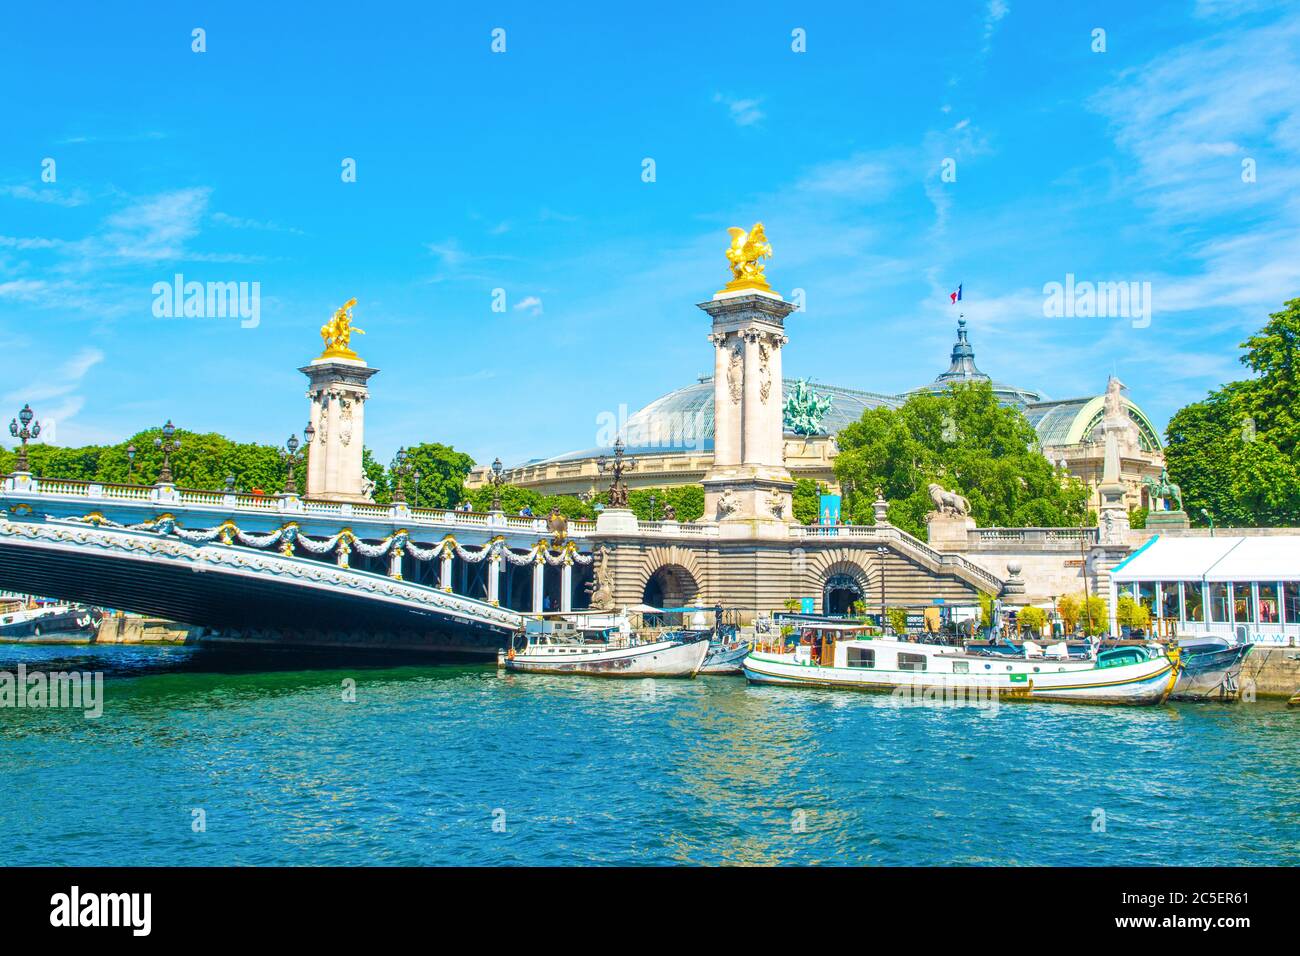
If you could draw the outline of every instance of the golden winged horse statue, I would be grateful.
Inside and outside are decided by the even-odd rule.
[[[330,321],[321,327],[320,333],[325,345],[325,350],[321,357],[338,357],[352,359],[358,359],[357,355],[350,347],[351,334],[365,334],[364,330],[352,326],[351,311],[357,300],[352,298],[336,311]]]
[[[723,291],[733,291],[747,289],[771,290],[765,277],[762,259],[772,257],[772,248],[765,235],[763,224],[759,221],[748,231],[735,226],[727,229],[731,237],[731,244],[726,253],[733,277]]]

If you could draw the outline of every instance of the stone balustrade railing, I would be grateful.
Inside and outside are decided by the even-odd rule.
[[[1048,527],[1026,527],[1022,528],[975,528],[967,531],[967,545],[969,550],[1000,550],[1010,547],[1018,549],[1050,551],[1072,550],[1076,551],[1081,547],[1091,547],[1098,542],[1098,530],[1094,528]]]
[[[190,506],[208,509],[219,508],[229,512],[271,513],[345,519],[371,519],[420,526],[467,526],[482,530],[495,528],[549,535],[547,520],[543,518],[437,509],[410,508],[403,504],[377,505],[314,500],[292,495],[257,495],[182,488],[167,484],[149,485],[124,485],[57,479],[47,479],[21,474],[4,476],[0,492],[12,496],[84,499],[88,502],[103,501],[107,503],[151,503],[163,507]],[[570,520],[567,531],[572,538],[594,535],[595,522]]]

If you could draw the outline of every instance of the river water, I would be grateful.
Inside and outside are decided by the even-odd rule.
[[[0,708],[0,837],[7,865],[392,864],[700,864],[1107,865],[1300,864],[1300,715],[1276,702],[1120,708],[1008,703],[994,710],[904,706],[883,695],[749,686],[739,676],[651,682],[499,674],[491,664],[315,669],[285,661],[275,670],[177,648],[0,647],[0,669],[104,671],[103,716],[88,720],[80,710]]]

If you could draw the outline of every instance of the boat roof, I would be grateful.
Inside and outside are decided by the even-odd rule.
[[[801,629],[845,631],[865,631],[868,625],[835,622],[799,621],[796,626]]]
[[[1138,581],[1203,580],[1214,582],[1300,580],[1300,534],[1284,535],[1190,537],[1157,535],[1112,571],[1112,579],[1121,583]]]

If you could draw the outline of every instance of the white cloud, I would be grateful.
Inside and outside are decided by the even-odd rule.
[[[62,191],[56,188],[50,187],[35,189],[28,185],[18,184],[19,185],[0,186],[0,194],[12,198],[67,207],[74,207],[82,205],[89,201],[88,196],[81,190]]]
[[[730,117],[736,125],[743,127],[754,125],[762,121],[766,116],[760,108],[762,100],[758,98],[740,98],[715,92],[714,102],[723,104],[727,107]]]
[[[543,308],[542,300],[536,296],[527,296],[515,304],[513,308],[517,311],[527,311],[530,315],[534,317],[542,314]]]

